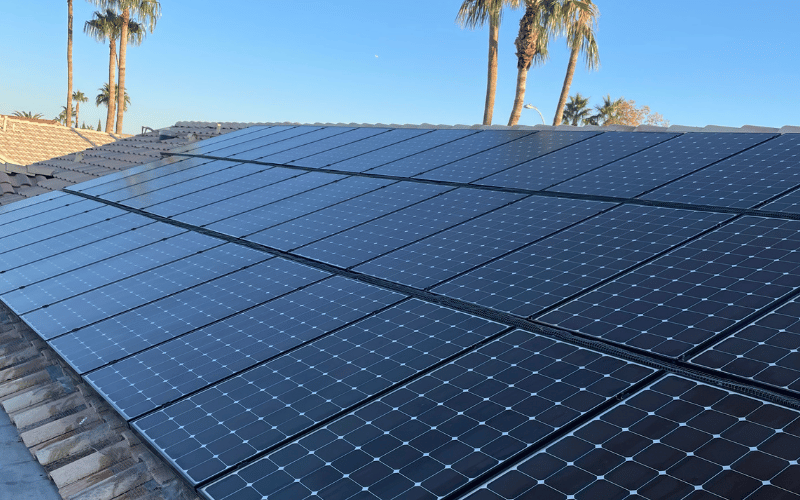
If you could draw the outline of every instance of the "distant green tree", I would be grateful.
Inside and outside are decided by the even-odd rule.
[[[28,118],[33,118],[38,119],[40,118],[44,115],[40,113],[35,113],[28,111],[14,111],[13,114],[14,116]]]
[[[98,124],[96,129],[98,132],[102,131],[102,124],[101,119],[98,119]]]
[[[67,110],[66,106],[62,106],[62,109],[60,113],[53,119],[64,125],[67,125]],[[73,108],[72,113],[71,113],[74,118],[75,115],[75,111]]]
[[[77,90],[73,92],[73,101],[76,102],[75,115],[76,126],[79,120],[79,115],[80,103],[84,102],[88,102],[88,99],[81,91]]]
[[[591,116],[591,110],[588,105],[589,101],[589,97],[584,97],[579,93],[574,94],[576,95],[570,97],[565,107],[563,115],[563,121],[571,125],[576,126],[585,124],[586,120]]]

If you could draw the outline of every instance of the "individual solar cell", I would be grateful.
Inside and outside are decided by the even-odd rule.
[[[773,137],[774,134],[728,133],[692,132],[662,143],[636,154],[561,183],[547,189],[553,191],[633,198],[679,177],[693,172]]]
[[[427,288],[550,234],[611,207],[613,204],[590,201],[539,197],[532,196],[498,209],[355,267],[356,271],[419,288]]]
[[[449,163],[457,161],[534,133],[530,131],[512,130],[499,131],[495,130],[485,130],[416,154],[408,156],[368,171],[369,173],[376,174],[411,177]]]
[[[381,148],[385,148],[432,132],[428,129],[392,129],[376,135],[320,153],[291,161],[290,164],[317,168],[324,168],[351,159],[360,155],[375,153]]]
[[[233,236],[240,237],[257,232],[363,194],[386,186],[394,182],[382,179],[355,177],[348,177],[308,191],[210,224],[203,224],[209,217],[192,218],[192,212],[178,216],[178,220],[204,226],[209,229]],[[219,217],[220,213],[214,216]]]
[[[641,132],[606,132],[512,168],[474,182],[485,185],[535,190],[541,190],[575,176],[589,171],[675,137],[680,134]]]
[[[692,363],[733,374],[792,391],[800,397],[800,319],[800,304],[796,298],[746,326],[718,344],[702,352],[692,359]]]
[[[17,314],[22,316],[38,308],[49,306],[54,303],[126,277],[190,255],[195,252],[219,245],[221,241],[211,237],[192,232],[184,232],[175,236],[85,266],[2,295],[2,300]]]
[[[412,299],[324,337],[180,402],[134,422],[134,426],[170,460],[194,484],[204,480],[323,421],[445,359],[501,331],[507,327],[466,314]]]
[[[532,315],[665,251],[730,218],[730,215],[663,208],[622,205],[435,287],[433,292],[525,317]]]
[[[65,333],[142,305],[262,261],[270,257],[269,254],[233,244],[225,244],[187,256],[184,258],[88,291],[29,313],[25,317],[25,322],[37,332],[47,332],[48,338],[53,338]]]
[[[317,154],[326,152],[337,147],[358,142],[367,138],[386,133],[391,129],[379,128],[358,127],[333,136],[281,152],[261,157],[258,161],[283,164],[292,162],[294,160]]]
[[[223,153],[220,151],[215,152],[214,155],[232,159],[247,160],[259,160],[264,157],[319,141],[334,136],[346,133],[353,130],[353,128],[343,127],[324,127],[301,134],[298,134],[286,139],[235,154]]]
[[[599,133],[597,132],[573,132],[539,131],[491,149],[418,175],[419,178],[435,180],[467,183],[475,181],[522,163],[589,138]]]
[[[722,389],[671,375],[620,404],[502,474],[466,498],[473,500],[528,498],[620,499],[625,498],[752,498],[797,498],[800,491],[800,467],[796,461],[800,456],[800,415],[797,411],[774,405]]]
[[[194,330],[234,315],[321,279],[328,277],[328,273],[279,258],[275,258],[210,281],[102,321],[50,341],[50,345],[81,374]]]
[[[87,375],[86,379],[117,408],[125,418],[131,419],[183,397],[299,345],[312,340],[402,299],[402,295],[339,277],[332,277],[211,325],[174,339]]]
[[[22,287],[26,287],[42,281],[125,253],[151,244],[184,232],[184,230],[170,225],[159,223],[150,223],[141,225],[137,224],[119,234],[69,250],[55,254],[43,260],[22,264],[15,268],[7,270],[0,274],[0,296]],[[114,220],[99,223],[106,227],[114,224]],[[40,244],[45,245],[51,240],[43,240]],[[21,252],[34,245],[27,247],[21,247]]]
[[[355,198],[257,233],[247,236],[246,240],[287,251],[321,239],[421,201],[425,200],[451,189],[450,187],[408,182],[399,182]]]
[[[340,233],[304,247],[294,252],[300,255],[345,268],[350,267],[467,220],[519,199],[519,195],[507,193],[460,188],[446,193]]]
[[[752,208],[800,184],[800,136],[796,134],[784,134],[669,184],[643,196],[646,199],[674,202],[742,208]]]
[[[275,498],[443,498],[497,466],[535,446],[548,435],[652,374],[652,369],[518,330],[487,344],[282,447],[204,487],[202,493],[214,500],[267,497]],[[177,427],[177,423],[161,417],[160,425],[166,429]],[[227,398],[237,399],[239,395],[231,390]],[[193,433],[193,428],[183,428],[182,433]]]
[[[220,148],[211,148],[207,151],[199,150],[192,154],[202,154],[219,158],[230,158],[237,154],[246,153],[255,149],[266,147],[302,136],[315,131],[321,130],[321,127],[311,126],[296,126],[294,127],[288,127],[273,134],[269,134],[246,141],[241,142]]]
[[[423,152],[442,145],[477,133],[479,131],[467,129],[439,129],[402,142],[345,160],[330,166],[334,169],[356,172],[361,172]]]
[[[625,345],[673,357],[680,356],[800,286],[800,221],[742,217],[697,239],[578,298],[539,318],[545,322]]]

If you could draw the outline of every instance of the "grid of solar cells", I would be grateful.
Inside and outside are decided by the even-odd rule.
[[[282,250],[290,250],[332,235],[445,192],[452,188],[428,184],[420,184],[409,182],[399,182],[327,208],[259,232],[246,237],[247,240]]]
[[[460,160],[481,152],[504,144],[534,133],[530,131],[498,131],[486,130],[441,145],[369,170],[368,173],[387,175],[411,177],[452,162]]]
[[[556,150],[570,145],[598,134],[598,132],[570,132],[540,131],[536,133],[525,136],[513,141],[421,174],[416,177],[426,179],[469,183],[488,176]]]
[[[690,362],[793,391],[800,397],[800,302],[795,298],[763,317],[751,323],[728,338],[697,355]]]
[[[402,299],[402,295],[339,277],[333,277],[288,294],[222,321],[179,337],[91,373],[86,378],[94,387],[118,408],[127,419],[132,419],[280,354],[301,344],[315,339]]]
[[[679,134],[632,132],[605,132],[568,147],[476,181],[474,183],[485,185],[536,190],[541,190],[568,179],[622,158],[677,136]]]
[[[327,277],[328,273],[278,258],[274,258],[244,269],[221,277],[107,319],[50,341],[50,345],[79,373],[83,373],[228,317]]]
[[[383,187],[394,182],[381,179],[354,177],[347,177],[294,196],[261,206],[252,210],[225,218],[225,211],[215,211],[213,216],[208,215],[205,210],[198,210],[177,216],[176,219],[238,237],[254,233],[340,202]],[[208,223],[212,219],[217,222]],[[237,210],[231,206],[230,210]]]
[[[795,190],[760,208],[766,210],[790,213],[796,214],[800,213],[800,190]]]
[[[41,274],[39,261],[49,261],[50,258],[66,252],[145,225],[153,223],[151,219],[131,213],[113,216],[113,210],[109,210],[110,217],[95,224],[90,225],[18,248],[0,253],[0,278],[0,283],[6,283],[11,280],[10,276],[17,272],[26,275],[25,282],[34,282],[49,277],[52,273],[52,269],[48,269],[45,274]],[[7,285],[0,284],[0,290],[7,289]],[[36,262],[36,266],[25,267]]]
[[[234,244],[224,244],[169,263],[91,290],[26,314],[24,321],[37,332],[48,332],[49,339],[82,327],[196,285],[254,264],[269,258],[268,254]]]
[[[217,239],[192,232],[182,232],[181,234],[87,265],[27,286],[21,290],[16,290],[2,295],[3,301],[17,314],[21,316],[38,308],[49,306],[57,302],[115,281],[188,256],[198,251],[208,249],[222,243]],[[47,332],[36,332],[47,338]]]
[[[18,234],[24,231],[67,218],[80,213],[99,208],[105,206],[100,203],[72,196],[66,199],[60,198],[62,202],[54,206],[53,209],[42,212],[35,216],[27,216],[17,213],[10,213],[0,217],[0,222],[3,228],[3,233],[0,237],[0,242],[5,250],[7,242],[12,242],[19,237]]]
[[[391,129],[359,127],[340,134],[336,135],[278,153],[269,155],[259,158],[259,161],[283,164],[302,158],[316,154],[323,153],[340,146],[347,145],[364,140],[371,137],[384,134]]]
[[[370,153],[381,148],[385,148],[396,144],[419,136],[423,134],[430,134],[432,131],[428,129],[395,129],[349,144],[337,147],[337,148],[310,156],[294,160],[288,163],[308,167],[323,168],[339,162],[345,161],[354,157]]]
[[[754,207],[800,184],[800,134],[784,134],[734,156],[660,188],[642,197],[648,199],[675,202],[743,208]]]
[[[746,133],[726,134],[699,132],[692,132],[654,146],[641,152],[561,183],[547,189],[553,191],[623,197],[629,198],[638,196],[665,183],[709,165],[773,137],[773,134],[754,134]]]
[[[800,413],[714,387],[672,375],[636,395],[516,466],[467,498],[471,500],[489,500],[518,498],[559,499],[573,498],[577,500],[640,498],[658,499],[709,498],[789,499],[800,497]]]
[[[550,433],[652,374],[651,369],[522,331],[516,330],[411,382],[236,471],[204,488],[204,493],[214,500],[267,497],[272,498],[442,498],[506,460],[530,448]]]
[[[542,321],[629,346],[669,356],[679,356],[800,286],[800,221],[742,217],[693,241],[578,298],[539,318]]]
[[[363,262],[377,256],[487,212],[516,200],[520,196],[509,193],[496,192],[459,188],[340,233],[304,247],[294,252],[300,255],[346,268]]]
[[[23,217],[33,215],[56,208],[69,201],[66,197],[71,196],[63,192],[57,191],[52,191],[47,193],[17,201],[13,203],[4,205],[0,205],[0,220],[9,220],[6,215],[15,212],[13,218]],[[45,205],[39,205],[42,203],[48,203]]]
[[[347,133],[355,129],[346,127],[324,127],[304,133],[283,140],[235,154],[228,154],[220,155],[219,151],[211,153],[216,156],[223,156],[230,159],[259,160],[271,155],[319,141],[342,134]]]
[[[53,255],[40,261],[26,263],[15,268],[6,270],[0,274],[0,295],[4,295],[14,290],[34,284],[128,252],[151,244],[184,232],[183,230],[162,223],[152,223],[148,224],[136,224],[131,228],[120,233],[98,241]],[[116,219],[90,227],[115,225]],[[50,240],[46,239],[40,243],[45,246]],[[21,247],[21,252],[30,247]],[[58,241],[58,237],[51,240]]]
[[[133,425],[157,447],[195,484],[229,468],[259,452],[291,438],[298,433],[384,390],[506,328],[502,325],[438,306],[413,300],[398,305],[322,338],[151,415],[136,421]]]
[[[345,160],[336,163],[330,168],[355,172],[362,172],[410,156],[477,133],[477,130],[459,129],[451,129],[443,130],[439,129],[402,142]]]
[[[205,216],[209,223],[215,221],[215,214],[223,213],[223,218],[270,202],[279,200],[334,181],[342,177],[337,175],[319,172],[310,172],[306,173],[278,168],[235,180],[206,191],[197,192],[146,208],[148,211],[162,216],[171,217],[201,208],[196,213],[196,219]]]
[[[498,209],[355,267],[356,271],[419,288],[427,288],[550,234],[613,206],[613,204],[589,201],[539,197],[532,196]]]
[[[245,128],[225,133],[221,135],[204,139],[198,143],[192,143],[170,150],[172,152],[189,152],[192,154],[203,154],[216,149],[243,142],[269,135],[291,128],[291,126],[264,126],[256,125]]]
[[[248,154],[256,149],[269,147],[271,145],[294,139],[300,136],[305,135],[311,132],[321,130],[321,127],[309,126],[298,126],[296,127],[289,127],[271,134],[266,134],[263,136],[240,142],[220,148],[213,147],[207,149],[203,148],[199,145],[190,151],[191,154],[199,154],[217,157],[228,158],[238,154],[243,154],[247,159],[251,159]],[[293,146],[287,146],[286,149]]]
[[[631,267],[659,254],[728,219],[729,215],[653,207],[622,205],[435,287],[433,292],[525,317],[535,314]]]

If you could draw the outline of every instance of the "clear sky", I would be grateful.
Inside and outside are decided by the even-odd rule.
[[[453,22],[462,0],[407,0],[402,2],[354,0],[257,1],[161,0],[163,16],[141,46],[128,48],[127,88],[133,104],[125,116],[125,133],[139,133],[142,126],[165,127],[182,120],[260,122],[270,121],[317,122],[473,124],[482,122],[489,29],[462,30]],[[592,106],[601,102],[604,95],[632,99],[679,125],[771,126],[800,125],[800,99],[795,85],[800,81],[800,53],[797,40],[800,0],[757,2],[738,0],[595,0],[601,12],[597,36],[601,62],[600,71],[588,72],[580,62],[571,90],[590,97]],[[14,110],[39,112],[49,119],[59,114],[66,91],[67,1],[0,2],[0,114],[11,114]],[[81,108],[81,120],[93,125],[106,113],[92,102],[108,75],[108,47],[83,34],[83,25],[97,8],[85,0],[74,0],[74,87],[91,98]],[[563,38],[551,42],[551,59],[543,66],[530,69],[525,102],[538,107],[551,124],[569,56]],[[506,125],[514,96],[516,61],[514,43],[522,11],[506,11],[500,31],[499,77],[494,123]],[[534,110],[524,110],[520,124],[542,123]]]

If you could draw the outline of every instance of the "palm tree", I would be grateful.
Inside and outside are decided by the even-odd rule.
[[[148,30],[152,33],[161,14],[161,7],[158,0],[91,0],[103,8],[115,8],[122,11],[122,23],[120,33],[119,76],[118,81],[117,101],[116,132],[121,134],[123,127],[123,114],[124,108],[123,97],[125,89],[126,61],[129,22],[135,17],[143,24],[147,25]]]
[[[521,0],[464,0],[456,19],[457,23],[461,26],[473,29],[477,26],[481,26],[489,20],[489,45],[487,86],[483,124],[491,126],[496,90],[499,30],[503,7],[519,8]]]
[[[85,23],[84,32],[98,41],[109,40],[109,79],[106,89],[106,93],[111,95],[110,100],[106,97],[105,102],[108,106],[105,132],[113,132],[113,126],[116,108],[116,91],[115,84],[116,62],[116,40],[120,37],[123,19],[113,9],[106,9],[105,13],[95,12],[93,18]],[[136,45],[140,45],[146,33],[145,28],[140,24],[130,20],[128,24],[128,42]]]
[[[88,98],[79,90],[73,93],[73,101],[77,102],[75,112],[76,121],[76,126],[79,121],[79,111],[80,103],[84,102],[88,102]]]
[[[67,125],[67,108],[64,106],[62,106],[62,109],[59,115],[58,115],[53,119],[55,120],[63,124],[63,125]],[[74,110],[70,110],[73,117],[75,116],[75,112]]]
[[[519,120],[525,97],[527,73],[533,63],[543,63],[548,57],[548,44],[549,40],[564,29],[564,22],[565,14],[561,0],[525,0],[526,10],[520,21],[520,27],[518,35],[515,41],[518,71],[515,98],[508,124],[510,126],[516,125]]]
[[[71,126],[72,106],[72,97],[73,93],[72,89],[73,83],[72,45],[73,43],[73,0],[67,0],[68,6],[68,40],[67,53],[68,77],[67,108],[69,112],[65,114],[66,120],[65,124],[68,128]]]
[[[581,123],[585,124],[587,119],[590,117],[591,110],[588,106],[589,98],[584,97],[579,93],[574,94],[576,95],[570,97],[568,102],[565,107],[563,115],[563,120],[574,126],[578,126]]]
[[[565,104],[572,81],[579,53],[584,53],[587,69],[591,70],[599,66],[599,56],[597,44],[594,35],[594,31],[597,26],[597,20],[600,12],[591,0],[564,0],[575,5],[567,9],[572,11],[567,23],[567,44],[571,51],[567,71],[558,103],[553,123],[554,127],[560,125]]]
[[[595,105],[596,114],[584,120],[585,124],[594,125],[600,125],[605,126],[620,123],[619,111],[623,101],[622,97],[616,100],[612,100],[609,93],[603,99],[604,101],[602,106],[600,105]]]
[[[100,92],[96,97],[96,106],[104,105],[109,106],[109,102],[112,106],[116,106],[116,102],[109,99],[110,95],[109,89],[109,85],[107,83],[97,90]],[[124,96],[124,106],[123,111],[127,111],[128,106],[131,102],[130,98],[126,90]],[[112,131],[107,130],[108,133]]]
[[[14,116],[26,118],[31,118],[38,119],[42,117],[44,115],[41,113],[34,113],[30,111],[14,111],[13,114]]]

